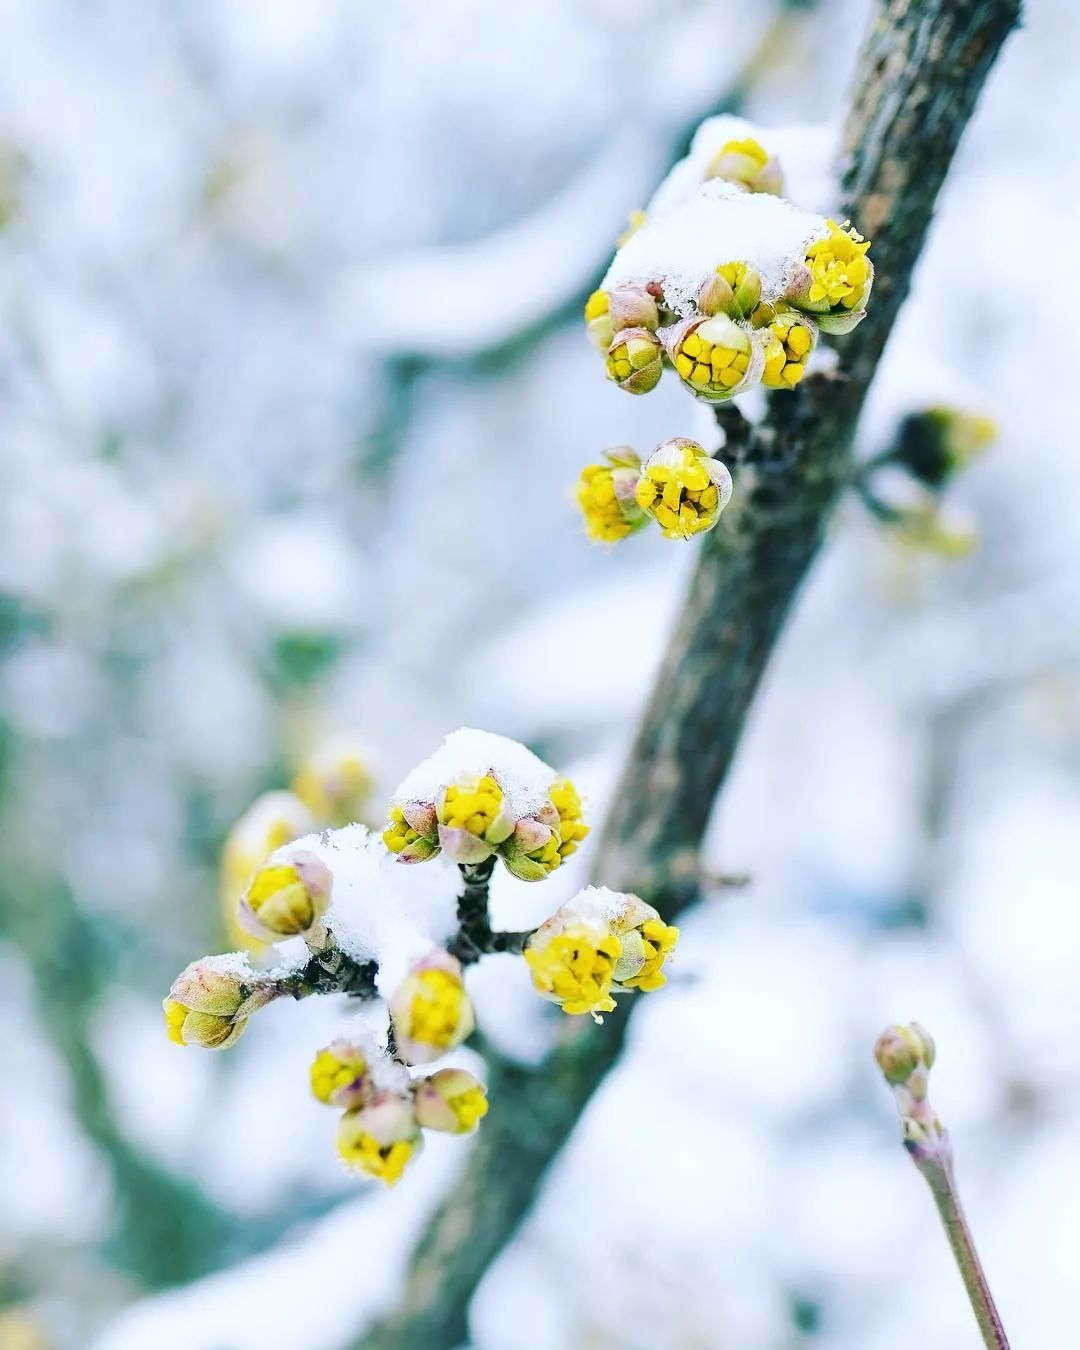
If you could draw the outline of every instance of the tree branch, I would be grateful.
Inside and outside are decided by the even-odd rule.
[[[796,593],[818,550],[828,517],[851,471],[851,444],[859,414],[930,224],[937,195],[990,67],[1019,13],[1019,0],[881,0],[859,62],[854,95],[844,132],[844,212],[873,242],[876,279],[867,318],[843,344],[837,374],[808,379],[799,391],[771,398],[768,417],[758,429],[725,411],[729,458],[739,466],[737,498],[702,547],[700,561],[605,824],[594,869],[598,882],[643,894],[671,917],[697,898],[700,846],[716,797],[732,761],[751,702]],[[460,1184],[444,1201],[418,1246],[399,1310],[364,1337],[363,1346],[439,1350],[466,1340],[468,1301],[488,1266],[514,1232],[534,1197],[540,1179],[624,1043],[630,1003],[603,1026],[568,1025],[563,1041],[538,1070],[496,1060],[489,1066],[491,1108]]]

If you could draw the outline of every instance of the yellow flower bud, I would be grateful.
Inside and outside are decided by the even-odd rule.
[[[610,291],[597,290],[590,296],[585,308],[586,327],[590,339],[601,353],[607,353],[616,334],[622,330],[643,328],[654,333],[659,323],[659,310],[655,299],[645,287],[631,285],[613,287]]]
[[[367,1051],[356,1043],[343,1038],[334,1041],[331,1045],[318,1052],[310,1071],[311,1088],[314,1096],[325,1104],[351,1109],[357,1109],[367,1104],[374,1091],[374,1083]]]
[[[615,1002],[611,995],[615,966],[622,954],[622,944],[618,937],[599,926],[580,922],[563,926],[563,919],[557,914],[530,937],[524,953],[535,988],[569,1015],[591,1015],[597,1021],[603,1020],[599,1014],[614,1010]]]
[[[423,1064],[435,1060],[464,1041],[476,1027],[473,1007],[465,989],[460,964],[445,951],[435,951],[414,967],[389,1002],[397,1050],[406,1063]]]
[[[778,160],[767,152],[758,141],[752,138],[727,141],[712,160],[706,170],[705,180],[718,178],[743,186],[749,191],[781,195],[783,187],[782,174]]]
[[[657,335],[643,327],[630,327],[616,332],[607,354],[606,367],[608,377],[622,389],[633,394],[644,394],[650,392],[660,380],[663,368],[663,347]]]
[[[612,930],[621,939],[623,951],[615,970],[614,979],[620,987],[650,993],[662,987],[667,982],[662,967],[674,951],[679,937],[679,928],[664,923],[658,911],[632,894],[624,896],[625,906],[611,921]]]
[[[935,1043],[929,1033],[916,1022],[906,1025],[895,1025],[888,1028],[879,1036],[874,1048],[874,1056],[883,1075],[891,1087],[904,1089],[915,1102],[925,1100],[928,1088],[928,1075],[936,1056]]]
[[[932,488],[939,488],[981,456],[997,436],[997,427],[989,418],[949,407],[941,406],[910,413],[902,421],[898,430],[892,460],[907,469],[913,476]]]
[[[204,1048],[225,1048],[235,1042],[243,1032],[248,1016],[277,996],[273,983],[259,977],[240,953],[220,957],[208,957],[192,963],[177,977],[163,1005],[168,1038],[178,1045],[198,1045]]]
[[[311,754],[299,767],[294,777],[292,787],[294,793],[310,810],[321,826],[338,828],[358,820],[374,786],[374,781],[365,752],[350,739],[339,737],[331,740]]]
[[[721,313],[708,318],[685,320],[665,332],[665,339],[673,366],[686,387],[698,397],[709,402],[725,401],[745,391],[759,379],[762,362],[751,332],[746,326]]]
[[[221,903],[230,942],[255,949],[265,945],[241,926],[238,920],[239,903],[250,877],[278,848],[316,830],[316,821],[307,807],[293,792],[273,791],[260,796],[230,830],[223,850],[220,877]]]
[[[674,438],[661,444],[645,463],[636,491],[636,501],[641,508],[656,519],[666,537],[688,539],[713,527],[733,494],[730,473],[722,463],[708,456],[699,444],[684,438]]]
[[[741,320],[750,316],[760,302],[762,286],[760,274],[745,262],[733,262],[716,267],[716,272],[704,282],[698,294],[697,307],[702,315],[710,317],[723,313],[734,320]]]
[[[790,389],[796,387],[805,374],[807,360],[816,343],[817,333],[813,321],[803,316],[788,311],[779,314],[768,324],[762,384],[771,389]]]
[[[426,861],[440,852],[437,832],[438,822],[434,804],[415,801],[409,801],[389,807],[388,823],[382,834],[383,842],[400,863],[411,863]]]
[[[332,880],[329,870],[315,854],[300,850],[281,863],[264,865],[251,878],[240,904],[239,918],[242,925],[254,935],[268,940],[310,933],[319,923],[329,904]]]
[[[829,219],[827,235],[809,246],[804,262],[797,270],[785,296],[791,305],[816,315],[821,330],[838,335],[852,330],[865,315],[865,307],[872,287],[874,271],[872,263],[866,255],[870,245],[848,222],[843,227]]]
[[[417,1123],[424,1128],[455,1134],[471,1133],[488,1110],[486,1090],[471,1074],[461,1069],[447,1068],[419,1081],[413,1088]]]
[[[575,787],[568,778],[555,780],[550,790],[549,800],[531,816],[518,820],[513,836],[500,848],[500,856],[513,875],[530,882],[544,879],[574,853],[589,833],[589,827],[584,823],[582,803]]]
[[[515,819],[500,785],[491,774],[479,775],[464,775],[443,789],[435,803],[439,844],[448,857],[458,864],[473,864],[484,861],[514,832]]]
[[[411,1100],[387,1093],[381,1093],[362,1109],[346,1111],[339,1124],[337,1142],[339,1155],[349,1168],[361,1171],[393,1187],[400,1179],[405,1168],[422,1149],[423,1141]]]
[[[588,537],[596,542],[613,543],[636,531],[645,523],[646,517],[636,503],[634,493],[640,473],[640,459],[633,451],[623,447],[604,452],[608,464],[590,464],[583,469],[576,490],[577,501],[584,517]]]

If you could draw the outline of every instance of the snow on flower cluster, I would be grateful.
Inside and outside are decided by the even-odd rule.
[[[276,999],[331,992],[384,1003],[387,1016],[382,1040],[354,1025],[315,1055],[310,1087],[317,1100],[340,1111],[336,1146],[345,1165],[394,1185],[423,1146],[425,1130],[469,1134],[488,1110],[485,1089],[471,1074],[454,1066],[413,1074],[411,1069],[436,1063],[472,1035],[476,1021],[464,969],[491,951],[523,955],[536,991],[571,1015],[611,1011],[616,993],[659,989],[678,933],[637,897],[587,888],[533,932],[494,932],[489,919],[488,886],[497,859],[521,881],[542,881],[578,848],[589,832],[575,785],[514,740],[462,728],[408,775],[389,802],[389,822],[380,836],[359,822],[298,833],[304,824],[339,819],[346,799],[357,807],[371,780],[355,753],[319,758],[315,777],[300,775],[306,803],[285,792],[270,793],[246,813],[226,845],[222,884],[253,950],[196,960],[176,979],[164,1004],[167,1033],[174,1043],[221,1050],[237,1042],[253,1013]],[[400,867],[440,856],[458,867]],[[251,872],[237,884],[242,864]]]

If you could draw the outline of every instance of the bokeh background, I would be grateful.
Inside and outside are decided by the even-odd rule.
[[[344,1175],[334,1160],[331,1118],[306,1096],[307,1060],[339,1012],[330,999],[266,1011],[229,1055],[182,1051],[164,1041],[159,1000],[181,965],[226,943],[217,895],[218,853],[231,822],[330,733],[360,736],[379,777],[372,811],[415,760],[462,722],[517,736],[577,776],[600,814],[695,554],[648,531],[610,552],[587,545],[571,502],[576,471],[602,447],[700,431],[700,414],[672,381],[636,400],[605,384],[579,313],[620,231],[710,111],[735,108],[762,122],[838,125],[869,4],[681,0],[467,0],[417,7],[343,1],[16,0],[0,8],[0,753],[0,1346],[2,1350],[343,1349],[394,1299],[405,1253],[468,1147],[432,1148],[392,1194]],[[1080,472],[1075,433],[1078,196],[1073,162],[1080,14],[1072,0],[1036,0],[987,85],[859,434],[863,454],[881,450],[902,413],[944,401],[994,418],[999,441],[948,493],[979,521],[981,547],[958,562],[915,551],[848,501],[769,674],[712,832],[709,865],[751,881],[716,895],[686,922],[675,979],[639,1013],[624,1062],[597,1096],[524,1229],[483,1283],[471,1311],[478,1350],[689,1347],[974,1350],[979,1340],[927,1196],[905,1157],[869,1049],[886,1021],[919,1018],[939,1039],[934,1098],[955,1136],[965,1197],[1015,1345],[1072,1344],[1080,1231],[1080,693]],[[481,1024],[495,1042],[526,1059],[542,1053],[552,1021],[496,958],[476,978]]]

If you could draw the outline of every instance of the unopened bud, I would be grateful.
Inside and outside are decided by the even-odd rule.
[[[339,1124],[337,1142],[339,1154],[347,1166],[377,1178],[389,1186],[396,1185],[408,1163],[422,1150],[423,1141],[411,1097],[402,1097],[389,1093],[379,1093],[363,1109],[346,1111]]]
[[[584,518],[588,538],[598,542],[609,543],[617,542],[645,524],[646,517],[636,503],[634,495],[641,468],[639,456],[626,446],[603,452],[607,464],[590,464],[582,470],[576,490],[577,502]]]
[[[175,980],[163,1004],[168,1038],[177,1044],[219,1049],[232,1045],[243,1032],[248,1017],[275,997],[276,990],[272,982],[260,978],[240,954],[218,957],[207,957],[188,966]]]
[[[293,792],[309,809],[322,827],[341,827],[359,819],[374,785],[367,752],[350,737],[336,737],[315,750],[299,767],[292,783]]]
[[[473,1007],[465,989],[460,964],[445,951],[436,950],[414,967],[389,1002],[396,1044],[401,1057],[409,1064],[425,1064],[437,1059],[462,1042],[471,1034],[475,1026]]]
[[[298,850],[289,857],[287,862],[268,864],[257,871],[249,883],[240,904],[239,922],[255,936],[266,940],[309,933],[318,924],[328,907],[332,883],[331,872],[318,857],[304,850]]]
[[[912,475],[931,488],[939,488],[981,456],[996,437],[996,425],[986,417],[946,407],[936,407],[909,414],[900,423],[891,460],[905,467]]]
[[[814,321],[803,315],[788,311],[778,315],[769,323],[765,337],[766,344],[762,383],[769,389],[791,389],[797,386],[805,375],[807,361],[817,341],[817,330]]]
[[[455,1134],[470,1133],[487,1112],[488,1106],[485,1089],[472,1074],[460,1069],[447,1068],[419,1081],[414,1088],[415,1109],[417,1122],[424,1128]]]
[[[457,864],[475,864],[486,860],[513,832],[516,821],[510,802],[493,776],[487,775],[465,775],[443,788],[435,803],[438,826],[438,840],[447,857]]]
[[[710,402],[725,401],[744,391],[759,379],[764,358],[749,328],[724,314],[718,314],[710,318],[685,320],[668,331],[665,338],[674,367],[685,385],[698,397]]]
[[[374,1087],[369,1054],[366,1048],[342,1037],[319,1052],[311,1065],[310,1078],[313,1095],[323,1103],[348,1109],[356,1109],[365,1105],[374,1093]]]
[[[649,393],[660,380],[662,373],[662,344],[656,334],[643,327],[630,327],[617,332],[608,351],[606,365],[608,377],[622,389],[633,394]]]
[[[426,861],[440,852],[438,837],[438,820],[434,803],[411,800],[391,806],[388,813],[388,823],[382,834],[382,840],[390,852],[402,863],[414,863]]]
[[[879,1036],[874,1048],[875,1058],[884,1077],[891,1086],[904,1086],[910,1089],[914,1079],[916,1088],[922,1089],[913,1093],[918,1099],[925,1095],[925,1077],[935,1061],[935,1044],[930,1034],[916,1022],[906,1025],[895,1025],[888,1028]]]
[[[753,137],[739,140],[731,140],[724,144],[707,167],[705,175],[706,180],[719,178],[742,186],[751,192],[759,192],[780,195],[784,186],[779,160],[770,155]]]

